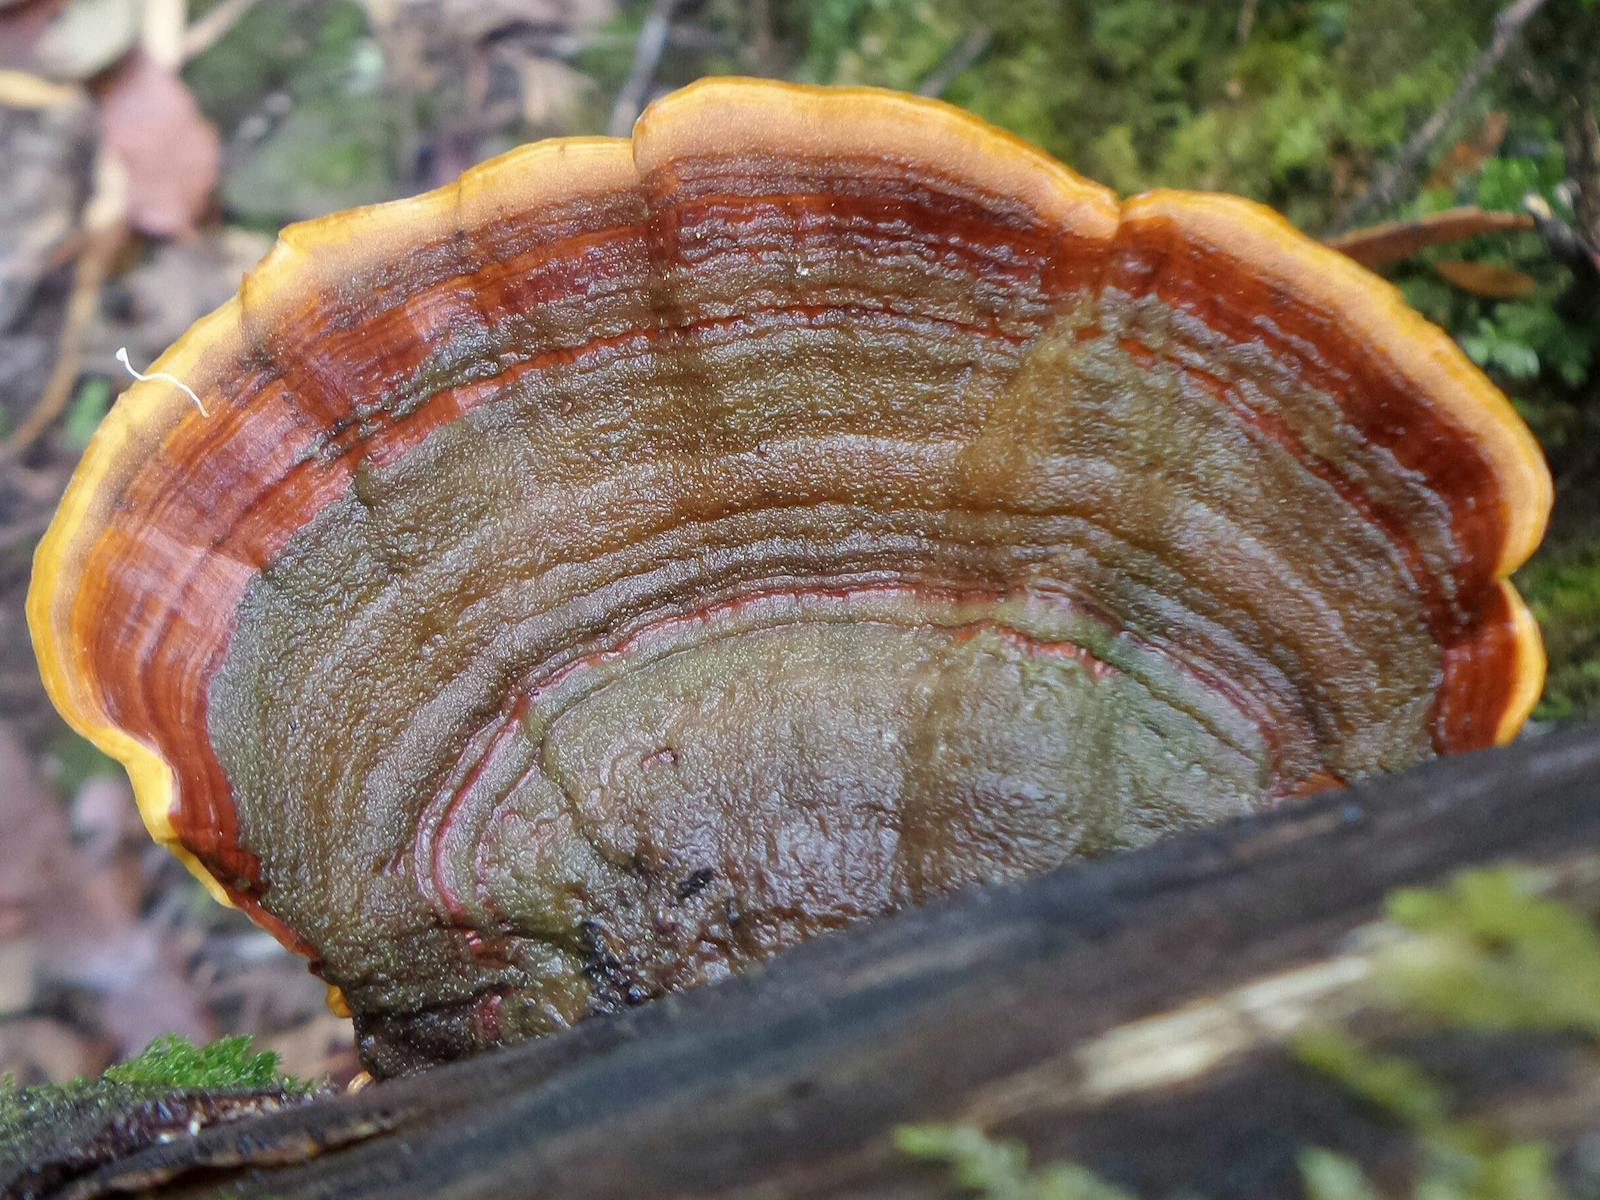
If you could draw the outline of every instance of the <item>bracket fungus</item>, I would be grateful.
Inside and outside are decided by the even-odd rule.
[[[193,388],[206,412],[165,379],[131,386],[96,435],[38,552],[29,615],[45,682],[67,720],[129,769],[146,824],[212,887],[303,953],[351,1005],[367,1063],[385,1073],[516,1039],[739,969],[810,935],[971,883],[1015,876],[1514,734],[1539,692],[1544,664],[1536,627],[1506,579],[1541,538],[1551,487],[1537,444],[1501,394],[1389,286],[1247,200],[1161,190],[1125,200],[953,107],[885,92],[708,79],[656,102],[627,139],[567,138],[520,148],[427,195],[291,226],[230,302],[189,331],[154,367]]]

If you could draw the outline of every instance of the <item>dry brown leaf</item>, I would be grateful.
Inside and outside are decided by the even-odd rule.
[[[126,170],[128,221],[134,229],[157,237],[189,234],[207,208],[219,174],[220,140],[216,128],[201,114],[189,90],[174,73],[159,66],[139,50],[134,52],[117,68],[102,91],[100,111],[102,135],[106,149]]]
[[[41,997],[64,987],[97,1001],[98,1026],[123,1053],[133,1053],[159,1033],[172,1031],[203,1040],[215,1035],[215,1023],[184,970],[183,951],[166,932],[140,916],[139,856],[122,854],[109,861],[92,861],[73,838],[66,810],[44,783],[20,738],[7,723],[0,722],[0,828],[0,910],[6,914],[0,968],[11,975],[4,1000],[11,1013],[37,1006]]]
[[[57,1020],[43,1016],[0,1023],[0,1076],[10,1073],[18,1084],[50,1082],[64,1083],[77,1076],[97,1074],[112,1058],[115,1048],[101,1039],[86,1035]]]
[[[1499,299],[1516,299],[1530,294],[1536,287],[1536,279],[1525,273],[1507,268],[1480,263],[1458,260],[1433,262],[1433,269],[1457,288],[1485,297]]]
[[[359,1063],[355,1055],[350,1022],[323,1011],[297,1025],[257,1039],[257,1048],[277,1052],[281,1071],[294,1076],[312,1079],[332,1076],[336,1086],[353,1077],[359,1070]]]
[[[1482,167],[1484,160],[1495,153],[1503,142],[1509,127],[1509,115],[1504,111],[1497,110],[1489,112],[1474,134],[1458,143],[1440,160],[1426,181],[1428,189],[1453,188],[1463,178],[1477,173]]]
[[[1372,269],[1408,258],[1425,247],[1460,241],[1486,233],[1533,230],[1535,224],[1531,214],[1487,210],[1471,207],[1460,207],[1406,221],[1391,222],[1356,230],[1326,239],[1326,244]]]

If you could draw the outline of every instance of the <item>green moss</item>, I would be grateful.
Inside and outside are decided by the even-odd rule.
[[[1448,1099],[1442,1090],[1408,1059],[1376,1054],[1339,1030],[1320,1029],[1301,1035],[1293,1046],[1294,1055],[1304,1064],[1337,1081],[1341,1087],[1413,1127],[1435,1127],[1444,1123],[1448,1114]]]
[[[1408,1059],[1376,1053],[1338,1030],[1316,1030],[1297,1039],[1293,1050],[1300,1061],[1337,1082],[1341,1088],[1374,1105],[1416,1136],[1420,1160],[1415,1200],[1562,1200],[1549,1147],[1542,1143],[1510,1143],[1478,1125],[1450,1118],[1451,1101],[1444,1089]],[[1378,1195],[1357,1163],[1319,1148],[1303,1152],[1299,1163],[1308,1200],[1364,1200]]]
[[[226,131],[260,108],[264,96],[283,91],[296,101],[352,93],[368,73],[363,64],[363,46],[370,34],[362,7],[350,0],[280,0],[252,6],[220,41],[186,65],[183,74],[203,111]]]
[[[19,1113],[30,1102],[49,1099],[53,1096],[79,1095],[101,1083],[139,1089],[166,1091],[181,1089],[272,1089],[302,1092],[310,1090],[312,1085],[280,1073],[277,1054],[252,1051],[249,1036],[225,1037],[200,1047],[180,1036],[169,1034],[154,1039],[138,1056],[108,1068],[98,1080],[78,1079],[62,1085],[43,1085],[16,1090],[9,1076],[0,1092],[0,1122]]]
[[[222,197],[228,210],[243,220],[268,223],[389,199],[395,192],[393,161],[399,131],[392,101],[381,96],[317,96],[299,101],[263,143],[222,180]]]
[[[987,1200],[1137,1200],[1134,1196],[1078,1166],[1065,1163],[1030,1169],[1026,1148],[1016,1141],[995,1141],[972,1125],[903,1125],[895,1130],[895,1145],[902,1153],[917,1159],[948,1164],[955,1183]]]
[[[384,86],[382,53],[360,5],[347,1],[284,0],[280,3],[254,6],[223,39],[187,66],[184,73],[203,110],[228,134],[247,128],[247,117],[262,128],[231,141],[229,166],[220,184],[224,206],[234,219],[273,228],[285,221],[390,198],[399,192],[395,169],[403,129],[432,98],[418,94],[401,94]],[[269,96],[277,97],[284,109],[262,103]]]
[[[133,1085],[169,1088],[281,1088],[304,1091],[308,1085],[280,1075],[276,1053],[252,1051],[250,1038],[242,1036],[223,1038],[199,1048],[180,1036],[167,1035],[154,1040],[137,1058],[109,1067],[103,1077],[106,1081]]]
[[[1307,1200],[1379,1200],[1379,1195],[1359,1165],[1349,1158],[1321,1149],[1310,1149],[1301,1154],[1299,1165]]]
[[[81,451],[87,445],[90,438],[109,409],[113,396],[113,387],[109,380],[102,377],[89,377],[81,383],[68,411],[63,431],[63,436],[68,445]]]
[[[1353,165],[1388,152],[1447,94],[1493,20],[1494,5],[1483,0],[1420,0],[1401,7],[1379,0],[1342,0],[1261,6],[1249,38],[1239,41],[1237,5],[1174,5],[1161,0],[1129,0],[1097,5],[1038,4],[1035,0],[829,0],[808,6],[800,74],[824,82],[867,83],[914,90],[972,27],[990,31],[989,51],[953,82],[947,97],[1044,146],[1080,170],[1129,192],[1156,185],[1218,187],[1269,200],[1310,225],[1326,222]]]
[[[1394,894],[1387,904],[1390,920],[1423,936],[1379,957],[1374,978],[1380,993],[1395,1007],[1446,1025],[1494,1031],[1569,1031],[1600,1037],[1600,935],[1584,913],[1540,895],[1541,880],[1531,873],[1511,867],[1464,872],[1445,888],[1404,890]]]
[[[311,1085],[280,1073],[276,1054],[252,1052],[249,1037],[227,1037],[200,1048],[180,1037],[170,1035],[155,1039],[138,1057],[110,1068],[99,1078],[17,1089],[9,1076],[0,1080],[0,1192],[4,1192],[32,1164],[70,1161],[95,1154],[95,1146],[126,1137],[137,1141],[141,1130],[156,1130],[175,1119],[182,1123],[192,1107],[179,1102],[179,1097],[199,1094],[208,1102],[246,1099],[263,1094],[291,1099],[311,1094]]]
[[[1575,720],[1600,718],[1600,526],[1554,540],[1517,575],[1516,583],[1540,623],[1550,661],[1550,672],[1544,695],[1534,715],[1540,720]]]
[[[1121,0],[1099,4],[1042,4],[1034,0],[817,0],[787,27],[799,50],[792,74],[824,83],[863,83],[915,90],[974,27],[990,34],[985,52],[950,84],[945,97],[1047,149],[1078,170],[1127,194],[1155,186],[1215,189],[1262,199],[1311,232],[1327,230],[1450,92],[1492,34],[1497,0],[1305,0],[1256,6],[1248,35],[1240,38],[1239,5],[1172,4],[1164,0]],[[1390,271],[1411,302],[1444,328],[1505,388],[1551,453],[1581,448],[1598,437],[1592,382],[1600,355],[1600,325],[1572,305],[1574,275],[1533,232],[1485,237],[1425,251]],[[1389,211],[1370,213],[1371,222],[1466,204],[1516,211],[1533,192],[1570,220],[1565,181],[1580,173],[1543,83],[1531,89],[1502,69],[1457,117],[1432,157],[1442,159],[1455,139],[1473,139],[1479,119],[1493,110],[1507,118],[1505,137],[1495,154],[1427,178],[1427,163]],[[1600,38],[1600,4],[1568,0],[1535,17],[1525,30],[1527,60],[1540,63],[1545,79],[1580,82],[1595,70],[1580,49]],[[1540,718],[1600,715],[1600,651],[1568,658],[1560,642],[1600,636],[1600,622],[1573,614],[1570,635],[1556,631],[1551,689]],[[1533,291],[1516,299],[1479,296],[1446,283],[1432,265],[1445,258],[1498,266],[1532,277]]]
[[[1414,1189],[1415,1200],[1564,1200],[1564,1194],[1555,1178],[1549,1148],[1543,1144],[1523,1143],[1477,1153],[1464,1153],[1446,1146],[1430,1147]],[[1307,1150],[1300,1158],[1300,1169],[1307,1200],[1378,1200],[1379,1193],[1358,1164],[1348,1158],[1323,1150]]]

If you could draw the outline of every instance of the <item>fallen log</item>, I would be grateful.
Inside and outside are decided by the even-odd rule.
[[[1149,848],[948,901],[796,947],[763,969],[552,1037],[291,1110],[214,1127],[125,1156],[62,1191],[77,1198],[147,1188],[149,1196],[396,1197],[900,1197],[961,1194],[941,1167],[911,1160],[895,1148],[893,1131],[905,1122],[965,1122],[1028,1145],[1036,1162],[1072,1160],[1136,1196],[1252,1200],[1301,1194],[1297,1162],[1302,1149],[1322,1146],[1360,1161],[1390,1195],[1408,1194],[1413,1146],[1385,1114],[1293,1060],[1284,1041],[1312,1023],[1366,1021],[1449,1087],[1463,1115],[1569,1151],[1600,1128],[1600,1060],[1589,1041],[1565,1034],[1395,1034],[1372,1015],[1362,988],[1375,950],[1385,943],[1382,900],[1397,887],[1440,884],[1464,868],[1513,861],[1543,870],[1558,894],[1595,912],[1600,900],[1600,728],[1527,739],[1510,748],[1459,757]]]

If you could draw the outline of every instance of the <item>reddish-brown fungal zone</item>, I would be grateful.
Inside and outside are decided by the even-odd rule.
[[[1445,652],[1432,729],[1433,747],[1442,754],[1504,742],[1520,727],[1544,677],[1536,629],[1513,591],[1501,583],[1510,556],[1526,556],[1542,531],[1542,519],[1528,543],[1527,516],[1548,509],[1547,485],[1536,468],[1507,482],[1502,463],[1482,452],[1463,452],[1464,429],[1459,410],[1418,402],[1415,379],[1395,370],[1392,345],[1373,342],[1371,327],[1331,323],[1325,297],[1299,295],[1284,278],[1252,273],[1252,263],[1229,254],[1226,246],[1197,239],[1164,210],[1189,198],[1133,200],[1115,242],[1107,284],[1137,296],[1148,294],[1197,315],[1207,328],[1236,343],[1258,345],[1291,370],[1340,396],[1347,416],[1365,440],[1390,452],[1399,468],[1429,478],[1448,501],[1455,560],[1450,574],[1440,576],[1424,561],[1403,517],[1373,502],[1362,487],[1316,456],[1284,422],[1254,411],[1230,385],[1192,364],[1181,368],[1217,399],[1288,448],[1388,537],[1404,560],[1406,574],[1426,605],[1430,627]],[[1407,321],[1400,336],[1418,338],[1418,355],[1441,355],[1438,334]],[[1129,354],[1148,367],[1155,357],[1133,345]]]
[[[977,879],[995,878],[1514,734],[1539,692],[1543,666],[1536,628],[1505,578],[1538,544],[1550,483],[1533,439],[1490,384],[1387,286],[1246,201],[1168,191],[1119,202],[1037,152],[949,107],[887,93],[725,80],[689,87],[651,108],[630,141],[580,138],[523,148],[428,196],[292,227],[232,300],[155,364],[197,390],[208,416],[160,380],[130,388],[95,439],[39,552],[29,614],[47,687],[70,722],[129,767],[150,830],[346,991],[374,1062],[385,1070],[539,1030],[731,969],[814,932]]]

